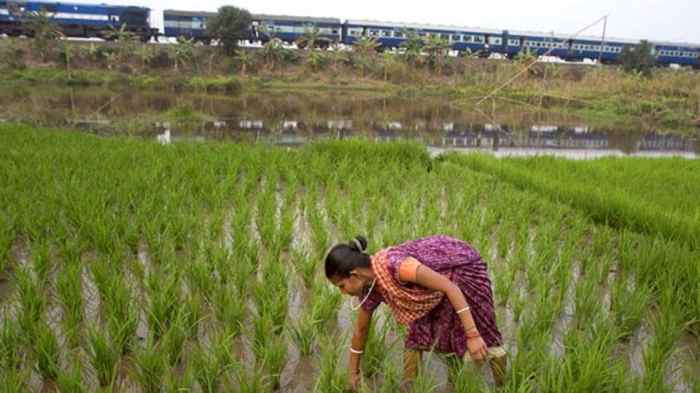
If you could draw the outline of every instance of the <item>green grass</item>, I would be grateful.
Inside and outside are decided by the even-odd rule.
[[[57,130],[6,124],[0,126],[0,208],[0,248],[12,288],[0,312],[0,380],[24,387],[33,371],[72,392],[92,375],[99,386],[86,386],[87,391],[138,384],[143,392],[184,388],[212,392],[235,385],[243,392],[268,391],[281,384],[281,373],[292,359],[290,341],[313,363],[313,390],[338,393],[346,387],[347,332],[340,329],[349,302],[324,278],[321,256],[330,244],[364,233],[372,251],[415,237],[438,233],[459,237],[476,247],[490,268],[500,315],[513,315],[509,323],[499,320],[511,355],[506,392],[670,391],[664,372],[682,334],[698,334],[700,307],[700,253],[690,236],[697,224],[682,220],[680,212],[697,213],[692,200],[696,185],[683,181],[697,177],[695,164],[671,160],[619,160],[572,163],[548,159],[498,161],[484,156],[432,158],[416,144],[379,144],[363,140],[317,142],[292,151],[269,146],[214,143],[176,143],[166,146],[133,138],[102,138]],[[390,320],[371,336],[363,367],[375,391],[395,391],[402,372],[394,357],[406,332]],[[628,357],[642,326],[649,326],[649,338],[641,344],[642,375],[629,370]],[[456,367],[455,391],[480,389],[480,377]],[[431,391],[441,382],[428,370],[415,385],[417,391]],[[11,247],[26,247],[27,263],[13,259]],[[564,344],[560,351],[550,351],[556,335]],[[699,384],[694,376],[687,376],[690,387]],[[84,350],[87,355],[80,363],[76,353]]]

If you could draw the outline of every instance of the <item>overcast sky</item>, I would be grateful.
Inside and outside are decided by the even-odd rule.
[[[521,1],[516,0],[456,1],[435,0],[411,2],[407,1],[397,2],[370,0],[338,1],[304,0],[289,1],[271,0],[239,0],[234,2],[222,0],[108,0],[114,4],[135,4],[148,6],[154,10],[153,19],[158,26],[162,26],[162,12],[164,8],[172,9],[214,11],[221,5],[233,5],[247,9],[252,13],[280,14],[304,16],[325,16],[346,19],[368,19],[386,21],[453,25],[515,30],[554,31],[560,33],[574,33],[604,15],[609,14],[607,35],[611,37],[700,43],[700,0],[543,0]],[[601,35],[602,23],[586,31],[585,35]]]

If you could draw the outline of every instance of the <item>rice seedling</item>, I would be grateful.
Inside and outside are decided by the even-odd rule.
[[[320,262],[310,256],[306,251],[302,250],[292,249],[291,259],[296,270],[301,277],[305,288],[308,289],[312,289],[317,275],[317,267]]]
[[[381,384],[379,388],[379,393],[391,393],[395,392],[400,391],[401,387],[402,378],[400,369],[391,363],[389,359],[385,359],[385,363],[382,367],[382,373]]]
[[[599,325],[593,322],[590,337],[585,332],[571,331],[566,336],[566,354],[563,359],[549,361],[542,376],[545,380],[540,386],[551,386],[559,391],[585,392],[596,391],[627,391],[625,384],[625,379],[620,377],[624,372],[625,366],[621,360],[613,357],[613,344],[617,338],[613,329],[609,329],[610,325],[605,323]]]
[[[25,355],[23,350],[22,352],[22,337],[19,324],[10,318],[3,318],[0,332],[0,370],[5,370],[9,372],[11,370],[19,370],[22,365]]]
[[[163,277],[153,274],[148,277],[148,285],[150,302],[147,315],[150,329],[153,336],[156,340],[160,338],[171,325],[176,318],[178,307],[181,301],[179,274],[175,273]]]
[[[266,347],[261,352],[261,366],[265,371],[267,383],[271,386],[271,390],[275,391],[280,389],[280,377],[287,360],[287,343],[284,335],[273,335],[266,343]]]
[[[19,297],[19,313],[18,317],[20,329],[23,333],[23,342],[31,343],[36,332],[37,327],[41,320],[46,308],[46,301],[36,281],[32,276],[30,272],[23,268],[15,270],[16,285]]]
[[[219,322],[226,327],[227,331],[236,336],[241,335],[243,324],[245,317],[248,313],[246,308],[245,299],[236,296],[236,291],[232,284],[222,284],[217,286],[213,294],[211,304],[214,310],[214,314]]]
[[[221,363],[221,361],[214,352],[198,346],[190,355],[190,364],[192,365],[193,375],[203,392],[212,393],[217,392],[220,381],[220,376],[224,371],[224,367]]]
[[[174,366],[180,364],[187,339],[191,328],[187,325],[188,321],[186,306],[182,305],[178,311],[176,319],[170,327],[165,333],[159,344],[160,350],[165,353],[168,366]]]
[[[591,319],[598,310],[599,312],[600,304],[592,300],[597,298],[598,290],[598,283],[595,276],[586,276],[588,275],[580,277],[576,285],[575,305],[576,315],[576,325],[580,328]]]
[[[244,368],[239,369],[237,374],[238,390],[241,393],[265,393],[269,391],[268,385],[262,369],[255,366],[250,372],[245,372]]]
[[[666,362],[673,351],[674,345],[680,334],[682,328],[681,323],[681,316],[679,312],[672,303],[673,290],[669,288],[664,291],[659,310],[664,310],[652,318],[652,327],[655,333],[649,344],[644,350],[643,356],[644,374],[642,381],[643,388],[647,391],[666,392],[670,391],[670,387],[665,384],[664,378],[666,370]]]
[[[472,362],[452,358],[447,362],[448,368],[448,376],[455,393],[461,393],[482,392],[487,390],[484,379],[476,365]]]
[[[165,393],[179,393],[193,391],[195,388],[196,381],[193,374],[192,367],[188,366],[183,372],[175,368],[166,371],[166,375],[164,376],[163,387],[162,391]]]
[[[215,266],[209,262],[208,258],[195,258],[187,267],[187,272],[186,276],[188,284],[192,290],[202,295],[207,296],[215,292],[215,288],[216,280],[212,279],[216,277],[215,272]]]
[[[100,388],[106,388],[115,385],[117,378],[118,365],[120,358],[120,351],[118,347],[112,344],[112,340],[95,326],[88,327],[87,347],[86,352],[88,353],[91,365],[95,371]]]
[[[387,341],[387,335],[390,330],[390,325],[386,322],[379,327],[375,317],[371,322],[366,340],[365,349],[362,359],[362,368],[364,373],[368,378],[381,371],[381,367],[387,362],[389,354],[390,354]]]
[[[436,381],[433,375],[428,372],[425,367],[421,367],[418,371],[415,380],[410,383],[410,391],[413,393],[425,393],[436,392],[440,388],[442,384]]]
[[[50,326],[41,320],[36,328],[36,332],[34,337],[33,350],[33,354],[37,361],[37,370],[44,379],[54,381],[58,378],[60,367],[60,349],[57,339]]]
[[[82,363],[76,359],[71,365],[71,369],[68,371],[61,370],[58,376],[56,383],[59,391],[69,393],[82,393],[86,391],[81,370],[82,368]]]
[[[299,350],[301,356],[308,356],[312,354],[314,350],[318,334],[318,321],[314,320],[310,309],[306,307],[301,316],[302,317],[293,318],[288,326],[288,334]]]
[[[69,344],[73,347],[79,346],[80,342],[80,328],[84,318],[84,307],[82,295],[82,267],[78,261],[67,261],[65,266],[58,274],[56,287],[59,300],[63,307],[64,315],[63,321]]]
[[[338,308],[341,301],[341,293],[326,283],[317,281],[313,287],[311,295],[311,310],[312,319],[319,322],[319,326],[328,326],[331,322],[336,320]]]
[[[31,256],[33,264],[33,269],[39,282],[42,286],[46,286],[48,284],[52,268],[53,268],[52,260],[50,254],[49,245],[45,240],[31,243]]]
[[[611,290],[611,313],[620,332],[621,339],[628,339],[640,325],[643,316],[648,307],[651,298],[651,294],[649,288],[643,285],[638,285],[632,288],[625,278],[620,277],[615,282]]]
[[[693,197],[696,164],[644,160],[574,163],[545,159],[520,160],[465,157],[425,158],[424,150],[363,142],[313,144],[290,152],[272,147],[178,143],[166,149],[144,141],[102,138],[21,128],[4,132],[15,153],[5,155],[0,188],[0,254],[0,263],[14,262],[10,251],[16,239],[30,239],[30,264],[0,268],[0,274],[9,273],[16,287],[17,309],[9,307],[0,323],[0,389],[30,390],[26,382],[39,363],[36,348],[43,348],[43,374],[68,391],[83,377],[71,366],[51,372],[51,358],[67,359],[62,344],[52,350],[51,335],[41,336],[53,287],[63,310],[62,326],[69,347],[84,346],[101,389],[116,388],[120,360],[140,357],[140,375],[126,378],[135,381],[151,378],[142,390],[148,391],[160,380],[160,390],[190,389],[217,392],[236,382],[243,392],[267,392],[273,388],[287,357],[284,337],[289,336],[304,356],[317,355],[322,362],[315,371],[316,391],[338,391],[345,386],[338,338],[330,338],[343,298],[318,272],[321,255],[333,241],[357,233],[368,234],[371,249],[379,249],[415,237],[439,232],[457,236],[476,246],[493,271],[497,302],[513,310],[515,343],[506,391],[665,391],[669,356],[681,332],[697,332],[700,297],[697,242],[689,238],[697,226],[677,213],[697,211]],[[391,364],[388,338],[376,336],[380,344],[367,345],[364,366],[381,391],[398,391],[399,370]],[[630,345],[618,340],[630,337],[650,309],[653,328],[643,355],[644,371],[637,377],[619,365]],[[553,324],[569,296],[573,297],[576,324],[561,329],[565,338],[562,353],[550,354]],[[289,260],[310,294],[301,314],[289,317]],[[93,281],[98,288],[100,309],[99,321],[85,321],[83,296]],[[236,359],[233,338],[252,343],[256,362]],[[148,342],[142,351],[135,343],[141,310],[146,312]],[[463,377],[456,391],[482,389],[478,381]],[[430,391],[435,382],[430,374],[417,391]],[[79,279],[86,260],[94,280]],[[610,314],[601,309],[610,291]],[[252,328],[240,328],[249,318]]]
[[[338,346],[335,338],[325,337],[320,340],[320,353],[319,358],[320,370],[313,391],[316,393],[339,393],[345,390],[347,378],[342,367],[336,367],[340,359],[342,346]]]
[[[136,369],[135,378],[144,393],[153,393],[160,392],[167,367],[167,354],[161,352],[157,345],[150,337],[143,348],[136,352],[134,357],[135,371]]]
[[[5,393],[22,393],[29,390],[29,386],[30,377],[25,370],[8,369],[6,370],[0,370],[0,392]]]

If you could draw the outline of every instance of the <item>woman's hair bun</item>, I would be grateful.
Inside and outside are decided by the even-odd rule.
[[[368,243],[366,238],[361,235],[354,237],[348,244],[350,248],[358,252],[364,253],[366,252]]]

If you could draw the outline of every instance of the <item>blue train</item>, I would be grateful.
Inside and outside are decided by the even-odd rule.
[[[348,20],[344,22],[336,18],[321,18],[267,15],[254,15],[249,40],[265,43],[274,37],[291,44],[303,37],[309,28],[318,28],[320,45],[324,46],[331,42],[336,42],[351,45],[362,36],[376,38],[382,49],[398,48],[406,40],[408,31],[412,31],[423,37],[437,35],[449,42],[451,49],[460,52],[476,53],[484,57],[497,53],[511,58],[524,51],[529,51],[537,55],[547,54],[569,61],[581,61],[585,59],[599,59],[605,63],[615,63],[625,47],[639,45],[639,40],[579,36],[573,39],[565,35],[545,33],[447,26],[397,23],[360,20]],[[165,36],[170,37],[183,36],[207,42],[211,40],[206,31],[206,20],[215,13],[164,10]],[[686,66],[700,67],[700,45],[686,43],[652,42],[653,51],[659,65],[676,64]]]
[[[66,36],[73,37],[96,37],[106,39],[114,38],[114,33],[124,26],[124,30],[128,31],[137,35],[144,41],[148,41],[152,37],[158,37],[158,29],[150,27],[150,8],[131,6],[116,6],[104,4],[91,4],[24,0],[0,0],[0,34],[6,34],[10,36],[31,35],[32,31],[27,28],[27,22],[35,15],[42,11],[46,13],[61,29]]]
[[[448,26],[397,23],[361,20],[341,20],[337,18],[321,18],[297,16],[253,14],[248,37],[249,42],[266,42],[274,37],[288,43],[299,42],[310,28],[318,29],[317,45],[324,47],[335,41],[350,46],[362,36],[376,38],[382,49],[398,48],[407,39],[407,32],[412,31],[422,37],[439,36],[447,41],[452,49],[459,52],[472,52],[484,57],[497,53],[510,58],[524,51],[529,51],[537,55],[547,54],[569,61],[581,61],[585,59],[599,59],[605,63],[615,63],[626,46],[639,45],[639,40],[579,36],[575,38],[557,34]],[[174,37],[182,36],[206,43],[212,40],[206,31],[207,20],[215,14],[211,12],[168,10],[163,11],[164,30],[161,35],[150,23],[150,9],[143,7],[69,3],[29,0],[0,0],[0,33],[12,36],[27,34],[26,23],[31,14],[43,9],[51,15],[67,36],[109,38],[114,30],[124,25],[126,29],[138,35],[145,41],[157,36]],[[700,67],[700,45],[696,44],[651,41],[658,65],[677,65]]]

